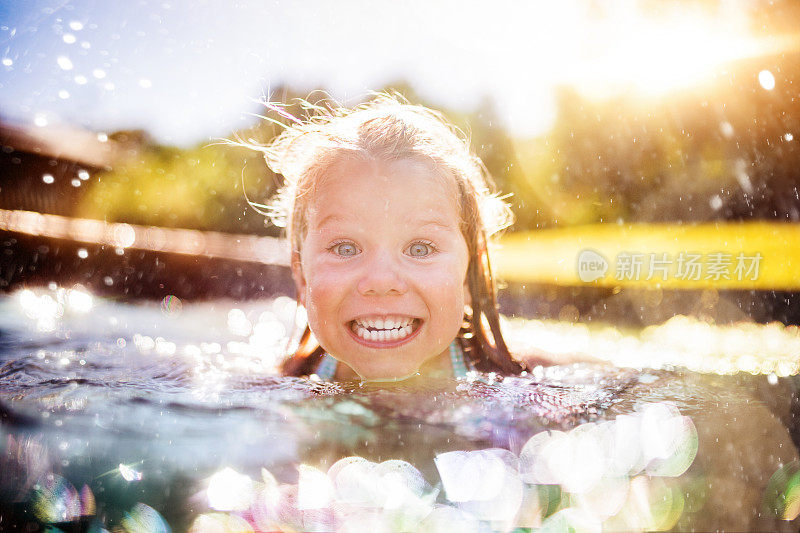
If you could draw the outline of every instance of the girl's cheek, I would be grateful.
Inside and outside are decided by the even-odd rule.
[[[417,277],[426,283],[439,286],[461,286],[466,278],[467,265],[453,261],[443,265],[439,265],[435,268],[430,268],[422,269]]]
[[[346,269],[326,268],[322,265],[310,265],[309,272],[307,278],[308,286],[311,292],[319,296],[323,296],[340,292],[347,286],[352,276],[352,272],[348,272]]]

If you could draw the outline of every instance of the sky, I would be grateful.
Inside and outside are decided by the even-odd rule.
[[[518,136],[534,136],[545,132],[555,118],[555,91],[566,84],[597,98],[629,90],[643,96],[681,88],[698,82],[724,61],[762,53],[766,43],[749,38],[744,1],[719,1],[711,11],[706,3],[676,2],[674,8],[657,9],[633,0],[594,2],[586,0],[472,2],[467,0],[415,1],[382,0],[292,1],[113,0],[0,0],[0,117],[41,127],[62,124],[82,127],[101,132],[138,128],[147,129],[160,143],[188,145],[228,135],[235,129],[254,124],[259,100],[284,83],[302,90],[325,88],[338,100],[352,104],[389,83],[404,80],[431,105],[470,111],[487,97],[493,102],[501,121]]]

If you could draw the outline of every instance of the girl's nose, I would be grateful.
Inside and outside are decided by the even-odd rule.
[[[397,260],[393,259],[389,253],[376,253],[372,260],[365,262],[363,271],[358,283],[358,290],[361,295],[377,295],[404,294],[407,290],[407,285]]]

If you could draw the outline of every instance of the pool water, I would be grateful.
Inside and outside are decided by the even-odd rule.
[[[7,531],[311,531],[563,531],[741,530],[798,531],[800,507],[796,379],[779,373],[701,373],[665,362],[663,352],[649,354],[641,338],[618,336],[615,350],[607,330],[581,330],[585,342],[612,356],[639,347],[641,364],[580,363],[537,369],[518,378],[473,374],[464,379],[377,386],[358,382],[328,383],[275,376],[296,312],[290,298],[242,303],[223,301],[187,304],[169,296],[159,303],[127,303],[97,298],[82,289],[51,286],[9,294],[0,299],[0,530]],[[576,333],[562,323],[507,321],[511,339],[575,342]],[[747,326],[770,337],[770,326]],[[697,358],[709,357],[698,345]]]

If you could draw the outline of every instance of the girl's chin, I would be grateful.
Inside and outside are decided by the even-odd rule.
[[[393,383],[407,380],[419,375],[419,371],[417,370],[410,373],[402,372],[401,375],[395,375],[387,376],[383,375],[367,376],[360,376],[361,381],[372,383]]]
[[[404,381],[420,377],[431,378],[452,378],[452,367],[449,356],[445,349],[439,356],[427,359],[406,355],[402,362],[393,357],[389,353],[375,355],[365,354],[361,357],[352,358],[348,361],[342,361],[347,367],[348,372],[353,372],[349,378],[368,382],[383,383]]]
[[[363,358],[359,360],[343,360],[340,362],[347,366],[347,374],[353,374],[343,379],[351,379],[369,382],[391,382],[402,381],[419,375],[422,362],[418,365],[410,364],[408,360],[403,361],[407,364],[399,365],[397,360],[391,357],[387,354],[386,356],[370,357]]]

